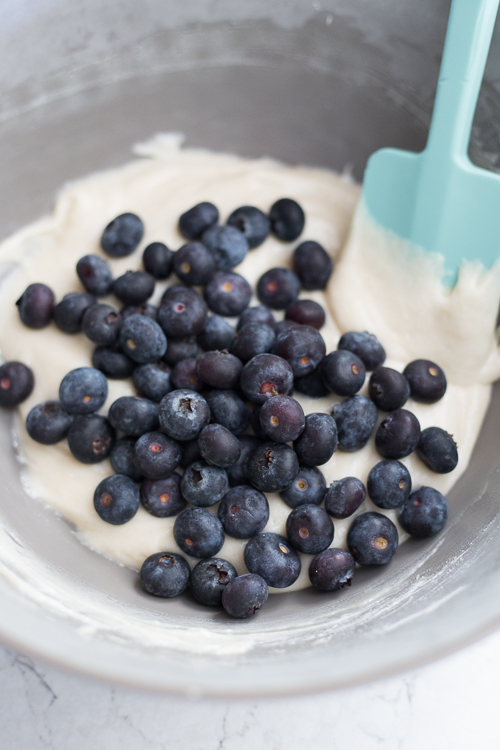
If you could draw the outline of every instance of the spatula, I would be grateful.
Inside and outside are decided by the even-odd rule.
[[[479,259],[487,269],[500,257],[500,176],[472,164],[467,153],[472,122],[500,0],[453,0],[450,13],[439,79],[427,144],[423,152],[417,153],[387,148],[378,151],[370,157],[364,176],[362,195],[367,211],[377,223],[417,246],[444,255],[445,282],[454,285],[461,261]]]

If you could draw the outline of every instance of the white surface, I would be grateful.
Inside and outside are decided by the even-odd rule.
[[[96,748],[107,750],[266,750],[461,750],[477,747],[498,748],[497,709],[500,686],[500,632],[461,652],[440,662],[393,679],[341,692],[271,701],[198,701],[141,693],[88,681],[0,648],[0,747],[18,750],[88,750]]]

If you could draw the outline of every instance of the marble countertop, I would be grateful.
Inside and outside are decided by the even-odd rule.
[[[474,747],[494,748],[498,746],[497,714],[500,691],[500,636],[499,632],[444,660],[398,677],[344,691],[300,698],[254,701],[191,700],[145,693],[94,682],[68,673],[0,647],[0,747],[17,750],[188,750],[317,750],[469,750]]]

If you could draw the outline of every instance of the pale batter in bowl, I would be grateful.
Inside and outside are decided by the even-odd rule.
[[[46,282],[60,299],[67,292],[81,290],[74,266],[84,254],[100,252],[99,240],[103,227],[116,215],[130,210],[142,217],[146,233],[139,249],[131,257],[110,260],[114,277],[141,266],[142,249],[150,242],[159,240],[176,250],[184,241],[177,229],[178,216],[197,202],[209,200],[218,206],[222,222],[239,205],[255,205],[265,211],[280,197],[291,196],[303,206],[307,218],[304,230],[297,243],[283,243],[271,236],[235,269],[254,286],[264,271],[275,266],[290,266],[293,247],[304,238],[319,241],[336,259],[346,239],[360,190],[349,178],[326,170],[287,166],[268,159],[248,160],[231,155],[181,148],[181,138],[165,134],[135,148],[138,158],[124,167],[95,174],[66,186],[60,194],[53,215],[23,229],[4,242],[0,249],[0,262],[16,264],[4,284],[0,310],[2,325],[0,341],[3,360],[20,360],[35,370],[36,389],[22,407],[17,433],[26,489],[65,516],[75,527],[83,542],[116,561],[138,570],[145,558],[160,550],[179,551],[173,537],[174,518],[156,518],[140,507],[136,516],[124,526],[113,526],[102,521],[93,508],[93,492],[98,483],[113,472],[108,461],[89,466],[76,462],[64,441],[54,446],[43,446],[28,438],[23,422],[30,409],[41,401],[57,398],[59,382],[73,368],[91,365],[93,345],[82,335],[65,336],[53,325],[40,332],[22,326],[14,303],[29,283]],[[446,494],[466,468],[490,400],[490,382],[500,374],[500,360],[494,334],[494,313],[498,303],[499,278],[496,270],[486,273],[475,267],[466,268],[452,294],[441,286],[435,259],[405,260],[404,251],[358,213],[357,223],[325,293],[303,291],[300,297],[316,299],[327,311],[327,321],[321,331],[328,351],[335,350],[339,336],[347,330],[368,330],[378,335],[388,354],[387,365],[401,371],[410,360],[422,357],[436,360],[445,370],[449,385],[444,398],[434,405],[407,402],[424,428],[435,425],[452,433],[458,445],[460,463],[451,474],[435,475],[414,454],[404,459],[415,487],[428,484]],[[322,469],[327,482],[354,475],[366,483],[368,472],[379,459],[372,437],[366,447],[352,454],[338,450]],[[270,517],[265,530],[283,534],[290,509],[277,495],[269,495]],[[218,556],[233,562],[239,574],[244,573],[243,552],[247,540],[227,538]],[[306,412],[330,412],[341,399],[333,394],[321,400],[294,393]],[[109,381],[109,396],[102,414],[117,397],[135,394],[131,380]],[[353,517],[335,521],[334,547],[343,546]],[[302,555],[302,573],[289,589],[271,591],[292,591],[310,585],[307,573],[310,556]],[[412,289],[404,288],[403,261],[416,263]],[[370,510],[383,512],[397,523],[397,511],[380,511],[368,498],[354,515]],[[153,302],[159,299],[167,283],[158,283]],[[398,527],[401,543],[408,536]]]

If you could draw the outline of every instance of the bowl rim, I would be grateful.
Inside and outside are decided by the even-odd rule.
[[[385,666],[364,666],[359,663],[349,676],[341,676],[330,673],[305,680],[302,671],[294,670],[295,679],[291,682],[289,669],[275,670],[279,677],[272,682],[262,681],[248,688],[249,667],[245,664],[226,668],[228,673],[234,672],[230,684],[223,685],[224,679],[214,680],[213,661],[199,659],[190,666],[180,670],[177,662],[165,658],[159,659],[157,652],[151,651],[148,658],[143,659],[143,652],[134,653],[119,644],[82,636],[70,623],[38,609],[40,614],[33,628],[33,605],[19,597],[10,595],[6,587],[1,585],[7,595],[2,597],[3,616],[0,622],[0,641],[6,646],[30,658],[36,659],[71,674],[109,684],[160,694],[191,698],[236,699],[277,698],[316,694],[346,689],[391,678],[440,660],[476,643],[500,629],[500,613],[492,615],[486,622],[470,627],[461,635],[437,645],[431,638],[424,641],[407,656],[386,660]],[[239,679],[233,679],[235,671]],[[325,654],[320,660],[324,664]]]

